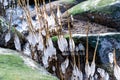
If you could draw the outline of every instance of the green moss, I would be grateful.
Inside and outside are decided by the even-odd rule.
[[[59,0],[67,3],[72,3],[76,1],[74,0]]]
[[[100,0],[98,4],[96,5],[99,6],[107,6],[107,5],[112,3],[118,0]]]
[[[58,36],[53,36],[52,39],[54,42],[57,42],[58,38]],[[64,36],[66,39],[69,38],[69,35],[64,35]]]
[[[31,68],[24,64],[23,60],[18,56],[14,55],[15,56],[11,55],[0,55],[0,80],[58,80],[56,78],[51,76],[52,75],[48,75],[42,74],[42,71],[41,73],[36,70],[31,69]]]
[[[100,8],[102,8],[106,6],[109,6],[110,4],[115,2],[119,0],[88,0],[83,2],[82,2],[77,5],[73,7],[68,10],[68,13],[73,15],[81,13],[88,11],[92,11],[96,10]]]

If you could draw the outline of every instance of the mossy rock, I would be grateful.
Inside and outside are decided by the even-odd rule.
[[[41,69],[39,66],[39,70],[27,65],[24,60],[28,58],[25,58],[23,61],[23,57],[20,56],[19,53],[18,53],[15,51],[10,50],[8,49],[4,49],[0,48],[0,80],[57,80],[57,78],[48,73],[45,69],[41,67]],[[37,64],[36,62],[35,66]]]
[[[74,15],[75,17],[76,18],[88,21],[94,22],[110,27],[114,28],[118,30],[120,30],[119,26],[120,28],[120,1],[118,0],[88,0],[83,2],[82,2],[72,7],[73,8],[68,9],[68,14],[70,15]],[[63,12],[63,16],[66,16],[67,14],[67,10],[64,14]]]

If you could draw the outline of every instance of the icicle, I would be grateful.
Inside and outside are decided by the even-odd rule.
[[[21,51],[21,44],[18,36],[16,35],[18,34],[15,34],[14,41],[15,46],[16,50]]]
[[[102,79],[106,80],[109,80],[109,75],[106,71],[105,73],[105,77]]]
[[[23,20],[21,25],[19,26],[21,26],[23,31],[27,31],[28,29],[28,24]]]
[[[85,72],[88,79],[91,73],[91,69],[88,62],[87,64],[86,62],[85,67]]]
[[[43,51],[44,47],[43,39],[42,36],[37,37],[39,38],[38,41],[37,49]]]
[[[85,55],[85,46],[84,48],[83,44],[79,43],[78,48],[80,52],[80,55]]]
[[[61,14],[62,14],[60,10],[60,9],[59,5],[57,8],[57,12],[58,24],[61,25]]]
[[[70,16],[71,18],[72,23],[74,20],[73,15]]]
[[[78,67],[74,65],[72,73],[71,80],[83,80],[83,75],[81,71],[79,71]]]
[[[37,46],[37,50],[39,50],[43,51],[44,47],[43,43],[41,42],[39,42]]]
[[[49,17],[45,11],[44,10],[44,14],[43,15],[45,20],[47,20]]]
[[[73,52],[75,49],[75,44],[73,39],[71,37],[69,40],[69,47],[71,52]]]
[[[43,51],[44,46],[43,39],[43,38],[41,34],[39,34],[38,37],[38,42],[37,49]]]
[[[31,20],[33,25],[34,30],[37,30],[35,31],[39,30],[40,26],[40,23],[37,21]]]
[[[51,61],[53,59],[57,59],[56,56],[56,48],[50,46],[49,49],[49,57],[50,57],[49,61]]]
[[[57,8],[57,17],[60,18],[62,13],[61,14],[60,7],[59,5]]]
[[[91,74],[90,74],[91,76],[92,78],[95,72],[95,64],[94,60],[91,64]]]
[[[105,70],[100,68],[97,68],[97,70],[100,74],[100,75],[103,79],[105,76]]]
[[[42,61],[44,65],[45,69],[46,68],[49,66],[48,63],[48,56],[45,55],[47,54],[48,54],[45,48],[44,52],[45,56],[44,54],[42,57]]]
[[[55,66],[52,66],[52,70],[55,72],[56,69]]]
[[[42,35],[45,36],[46,36],[46,32],[44,28],[42,31]]]
[[[57,44],[58,42],[58,46],[61,52],[63,52],[68,48],[68,44],[66,39],[61,35],[58,39]]]
[[[80,43],[78,46],[78,47],[80,51],[84,51],[85,50],[85,46],[84,48],[83,44]]]
[[[23,53],[28,56],[31,56],[31,52],[29,43],[26,43],[23,49]]]
[[[64,75],[69,64],[69,59],[67,57],[66,59],[61,65],[62,72]]]
[[[55,21],[53,13],[52,13],[48,19],[47,18],[48,23],[48,27],[50,27],[54,29],[55,27]]]
[[[51,61],[52,59],[56,59],[56,57],[52,57],[56,55],[56,49],[53,47],[49,47],[51,46],[47,47],[48,48],[44,50],[44,54],[42,58],[43,63],[46,69],[49,65],[48,66],[48,62]]]
[[[4,9],[8,4],[8,1],[6,0],[4,0],[3,5],[4,5]]]
[[[98,80],[98,75],[96,73],[94,77],[96,79],[94,80]]]
[[[117,65],[115,65],[114,68],[114,76],[115,76],[117,80],[120,80],[120,67]]]
[[[87,78],[88,79],[91,73],[91,69],[89,65],[88,56],[88,38],[89,26],[87,29],[86,36],[87,34],[86,41],[86,60],[85,67],[85,71]]]
[[[38,39],[34,37],[36,36],[32,34],[34,33],[29,32],[29,36],[28,34],[27,39],[31,45],[35,46],[37,42],[37,40],[35,39]]]
[[[1,4],[3,0],[0,0],[0,2]]]
[[[94,80],[94,79],[93,75],[91,78],[90,76],[90,80]]]
[[[114,53],[113,59],[114,57],[114,76],[115,76],[117,80],[120,80],[120,68],[117,64],[116,59],[116,53],[114,48],[113,55]]]
[[[5,40],[6,44],[11,38],[11,35],[9,31],[5,36]]]
[[[113,63],[113,53],[109,53],[108,55],[109,61],[112,65]]]
[[[50,27],[52,23],[51,18],[51,16],[49,16],[47,17],[48,27]]]
[[[53,44],[52,39],[50,38],[48,38],[47,42],[47,46],[54,47]]]

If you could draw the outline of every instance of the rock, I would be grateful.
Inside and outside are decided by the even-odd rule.
[[[58,80],[57,78],[53,76],[49,73],[42,67],[31,59],[25,56],[21,55],[22,54],[15,51],[8,49],[6,49],[0,48],[0,79],[5,80],[17,80],[15,79],[24,80],[29,80],[27,79],[32,80]]]
[[[89,57],[89,61],[90,65],[93,59],[93,56],[96,45],[97,39],[99,34],[99,44],[97,49],[96,60],[95,58],[96,68],[102,68],[110,74],[110,79],[114,79],[113,73],[113,69],[112,64],[109,63],[109,61],[108,54],[114,50],[112,49],[116,49],[117,61],[117,62],[120,66],[120,60],[119,62],[120,56],[120,33],[102,33],[98,34],[89,34],[88,37],[89,42],[88,40],[89,47],[88,45],[89,49],[88,50],[89,54],[88,52]],[[80,42],[85,48],[86,50],[86,34],[72,34],[73,40],[74,38],[75,46],[79,46],[78,45]],[[81,70],[84,70],[85,59],[85,55],[81,54],[83,52],[80,52],[80,60]],[[68,57],[72,56],[69,54],[65,54],[67,55],[58,55],[58,61],[56,62],[63,62],[65,57],[67,56]],[[56,36],[51,39],[55,42],[57,42],[58,36],[57,38]],[[66,35],[64,36],[67,40],[68,42],[69,36],[70,35]],[[77,63],[78,55],[78,54],[76,54],[76,61]],[[71,58],[68,59],[71,60]],[[75,53],[77,53],[76,51]],[[70,77],[69,75],[68,77]],[[61,60],[63,61],[60,61]],[[71,68],[70,69],[71,71]]]
[[[98,59],[98,63],[104,64],[108,64],[109,63],[108,59],[109,61],[108,57],[108,53],[113,51],[113,49],[116,49],[117,51],[116,55],[117,53],[117,59],[118,61],[120,57],[119,52],[120,54],[120,33],[100,33],[99,39],[99,43],[97,51],[97,55],[96,58]],[[88,35],[89,43],[89,50],[92,49],[92,52],[94,51],[96,44],[98,36],[98,34],[90,34]],[[73,34],[73,38],[75,42],[75,44],[79,44],[77,43],[82,42],[82,45],[83,43],[85,47],[86,43],[86,34]],[[54,42],[57,41],[57,37],[53,37],[53,40]],[[91,59],[92,61],[93,53],[89,53],[92,57],[90,57],[90,61]],[[69,35],[65,35],[65,36],[68,40],[69,36]]]
[[[74,17],[78,19],[87,20],[101,24],[107,26],[114,28],[118,30],[120,30],[120,21],[119,17],[120,19],[120,13],[119,15],[120,11],[120,1],[118,0],[88,0],[83,2],[82,2],[77,5],[73,7],[68,10],[69,15],[75,15]],[[66,16],[67,14],[67,10],[64,14],[63,12],[63,16]]]
[[[4,7],[2,3],[0,3],[0,16],[4,16],[5,14],[5,12]]]
[[[77,4],[79,4],[77,3],[83,1],[81,0],[77,0],[79,1],[73,0],[58,0],[51,2],[52,3],[46,3],[46,10],[49,15],[50,13],[50,4],[51,4],[52,11],[56,13],[57,9],[57,6],[61,6],[60,7],[61,12],[67,11],[65,10],[68,9]],[[35,16],[36,14],[35,10],[34,9],[31,13],[31,16]]]
[[[108,64],[109,63],[108,54],[109,53],[113,51],[113,49],[116,49],[117,50],[116,55],[117,53],[117,59],[118,61],[120,57],[119,52],[120,54],[120,33],[102,33],[104,34],[101,33],[99,37],[99,43],[97,53],[98,51],[98,55],[100,58],[100,62],[103,64]],[[89,46],[94,47],[95,48],[98,35],[96,34],[90,34],[89,37]],[[86,38],[85,35],[73,35],[74,37],[78,37],[76,36],[80,37],[77,39],[81,39],[83,41],[84,40],[85,42]]]

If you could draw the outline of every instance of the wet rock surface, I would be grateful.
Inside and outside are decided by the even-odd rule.
[[[90,22],[90,21],[84,21],[84,20],[80,20],[81,18],[78,17],[76,18],[76,17],[74,17],[74,21],[70,31],[71,30],[73,34],[86,34],[86,28],[89,27],[89,32],[90,34],[97,34],[97,33],[118,32],[118,30],[116,28],[111,28],[107,26],[104,26],[94,22]],[[68,26],[67,23],[63,23],[63,32],[66,34],[67,33],[68,34]],[[63,22],[66,22],[66,20],[63,20]],[[78,19],[79,18],[79,19]]]
[[[93,22],[103,25],[113,28],[119,31],[120,31],[120,27],[119,29],[120,25],[119,27],[120,23],[120,18],[119,20],[120,16],[120,2],[118,3],[116,3],[112,5],[108,6],[105,7],[92,12],[93,11],[91,11],[84,13],[83,13],[80,15],[78,15],[82,17],[80,18],[83,19],[87,21],[87,20]]]
[[[107,2],[107,0],[97,0],[96,2],[93,0],[94,1],[87,0],[89,1],[85,1],[81,3],[80,3],[77,5],[68,10],[69,14],[76,15],[74,16],[76,19],[80,19],[82,20],[94,22],[99,24],[107,26],[115,29],[119,31],[120,30],[119,27],[120,22],[119,19],[120,14],[119,16],[120,11],[119,9],[120,1],[118,0],[113,0],[115,1],[110,0],[110,2]],[[62,15],[64,16],[67,15],[66,12]],[[95,5],[93,4],[92,6],[92,3],[95,3]]]

